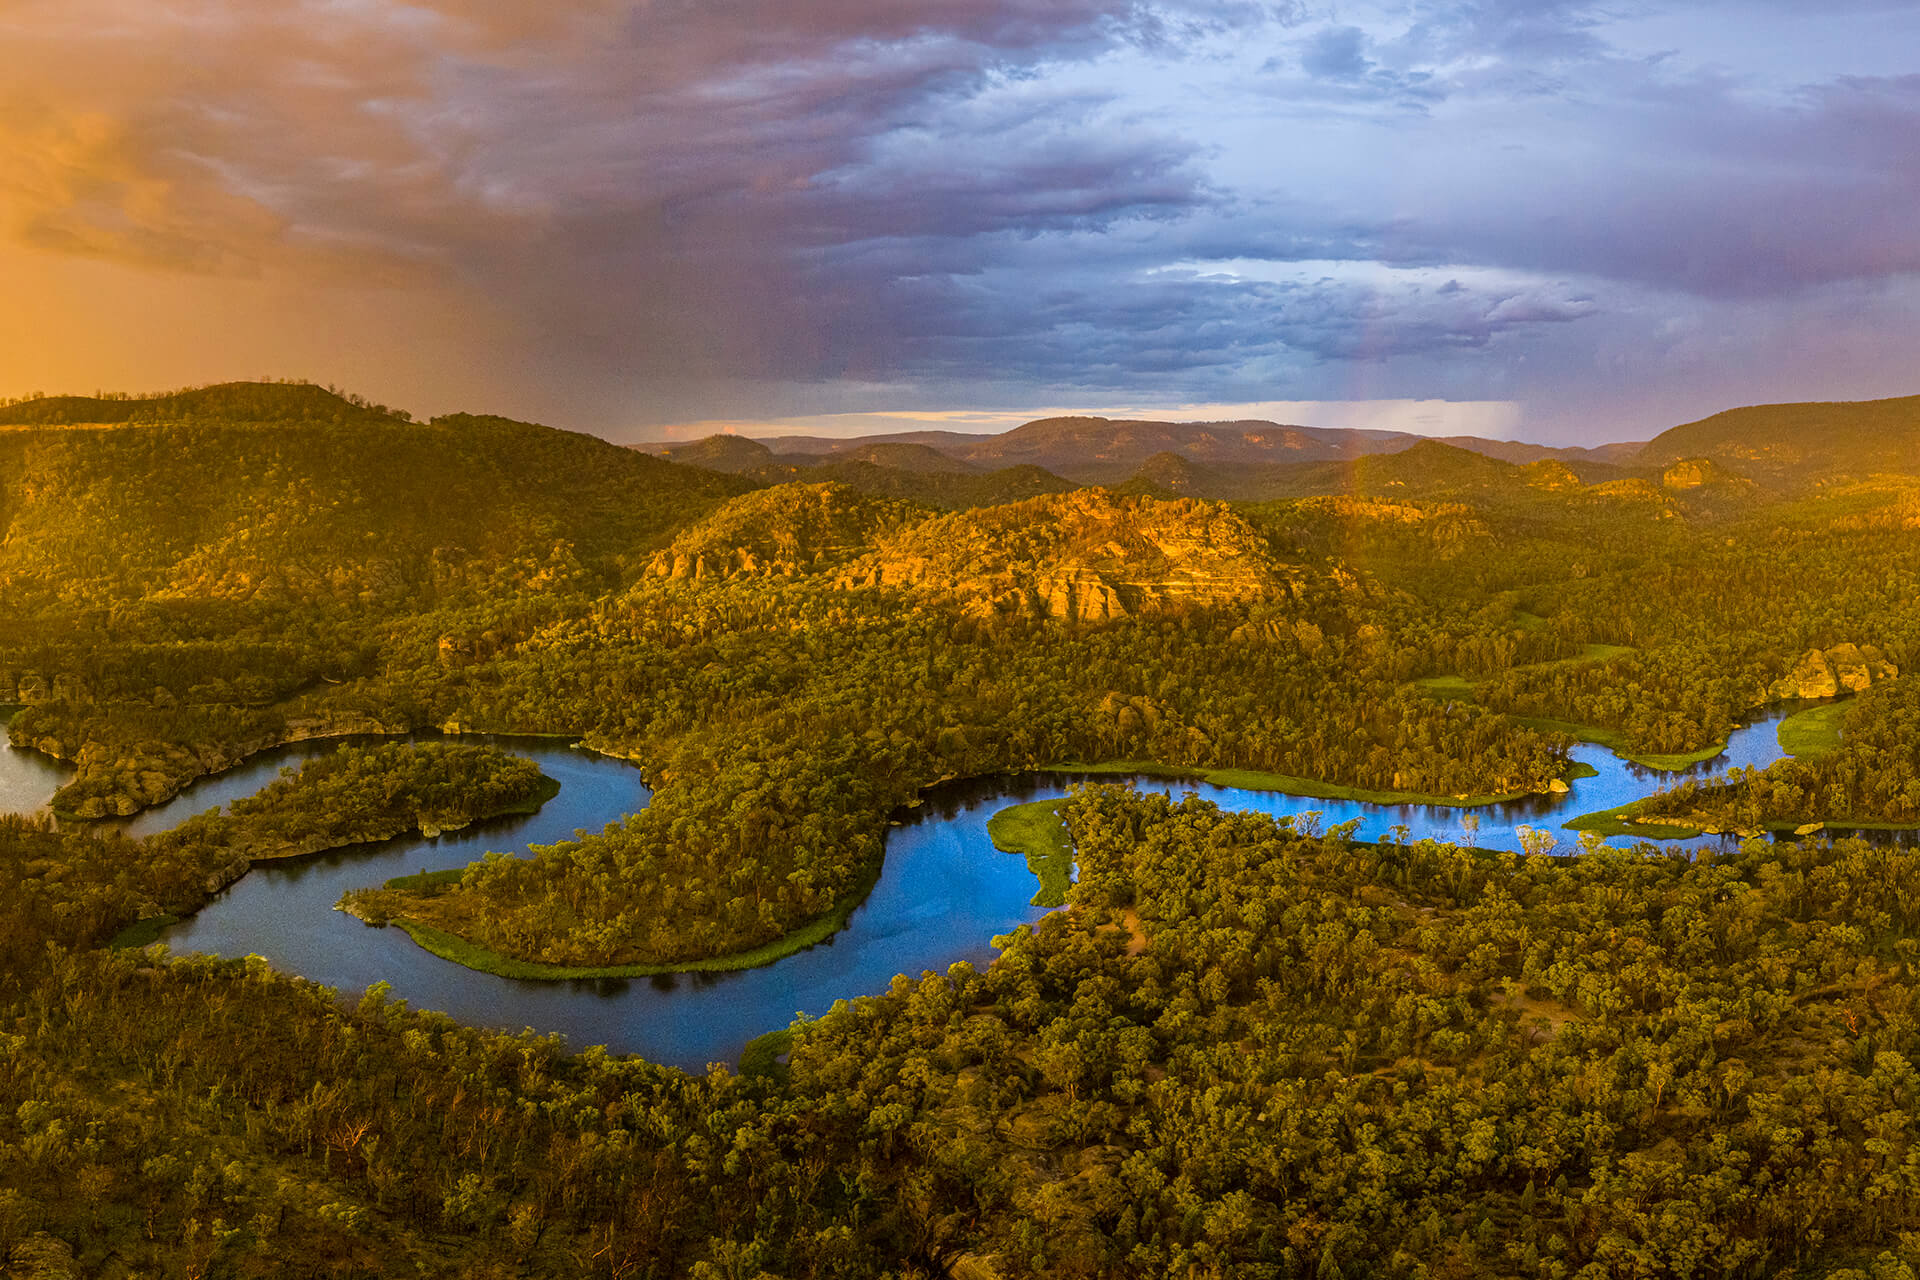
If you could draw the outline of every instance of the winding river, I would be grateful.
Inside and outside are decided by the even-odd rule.
[[[505,979],[462,968],[423,951],[399,928],[371,928],[332,908],[343,892],[407,873],[465,865],[491,850],[516,853],[602,827],[645,805],[650,797],[632,766],[548,739],[473,736],[531,757],[562,789],[537,814],[493,821],[431,839],[415,837],[259,866],[164,936],[174,951],[264,956],[277,967],[350,993],[387,980],[394,996],[480,1026],[562,1033],[576,1048],[594,1044],[698,1071],[710,1062],[734,1060],[751,1037],[787,1025],[797,1013],[820,1014],[838,999],[882,991],[894,975],[993,959],[992,938],[1046,914],[1029,904],[1037,885],[1021,858],[995,851],[986,834],[987,819],[1008,804],[1063,795],[1074,778],[1058,774],[975,780],[936,788],[889,833],[880,880],[840,934],[760,970],[636,979],[551,982]],[[1462,842],[1469,813],[1479,820],[1472,844],[1518,850],[1520,825],[1551,831],[1566,850],[1577,846],[1561,822],[1650,794],[1664,782],[1748,765],[1762,767],[1780,757],[1776,713],[1735,731],[1722,755],[1678,775],[1644,769],[1587,743],[1571,753],[1597,773],[1573,782],[1569,793],[1474,809],[1317,800],[1189,782],[1138,778],[1137,787],[1176,796],[1191,790],[1225,808],[1285,815],[1318,810],[1325,826],[1358,819],[1357,839],[1388,838],[1396,824],[1408,827],[1411,838]],[[287,767],[339,746],[338,741],[305,743],[265,753],[123,823],[130,835],[145,836],[261,788]],[[0,746],[0,810],[39,810],[71,772],[37,754]],[[1717,846],[1730,836],[1666,842],[1679,849]]]

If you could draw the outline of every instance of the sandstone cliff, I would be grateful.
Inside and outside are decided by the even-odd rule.
[[[1809,651],[1792,670],[1768,687],[1768,697],[1772,700],[1809,699],[1837,696],[1841,691],[1860,692],[1875,682],[1897,676],[1900,670],[1875,646],[1846,643],[1823,650],[1817,648]]]
[[[1719,486],[1739,490],[1752,490],[1753,482],[1728,470],[1710,458],[1695,457],[1680,460],[1666,467],[1661,476],[1661,485],[1668,490],[1684,491],[1710,486]]]
[[[1298,572],[1278,562],[1259,533],[1225,506],[1209,502],[1126,497],[1102,490],[1084,490],[931,519],[882,536],[873,552],[845,566],[835,581],[844,588],[909,587],[958,597],[968,613],[982,618],[1021,615],[1094,621],[1267,597],[1288,591]]]

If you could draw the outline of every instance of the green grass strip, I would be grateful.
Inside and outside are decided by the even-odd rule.
[[[744,1048],[739,1059],[739,1073],[742,1078],[769,1077],[779,1080],[787,1076],[787,1067],[778,1060],[790,1050],[795,1035],[791,1027],[767,1032],[750,1040]]]
[[[500,954],[461,937],[398,915],[389,922],[405,931],[419,946],[435,955],[468,968],[508,978],[536,980],[573,980],[648,977],[687,972],[730,972],[766,966],[825,940],[844,927],[848,918],[877,882],[880,868],[877,861],[863,877],[861,883],[824,914],[781,937],[751,949],[722,956],[676,962],[598,966],[570,966],[528,961]]]
[[[433,871],[428,871],[391,878],[384,882],[383,888],[394,890],[425,891],[429,889],[458,883],[467,871],[465,866]]]
[[[120,929],[105,945],[112,950],[139,949],[159,941],[162,934],[167,928],[179,922],[180,918],[169,913],[134,922]]]
[[[1809,760],[1821,758],[1837,749],[1841,743],[1842,723],[1851,706],[1851,702],[1837,702],[1803,709],[1785,718],[1778,725],[1777,734],[1780,745],[1787,754]]]
[[[1629,762],[1661,771],[1678,771],[1713,758],[1726,750],[1726,739],[1692,753],[1669,754],[1635,753],[1629,750],[1625,734],[1615,730],[1546,717],[1514,716],[1508,717],[1513,723],[1538,730],[1556,732],[1605,747]]]
[[[1580,816],[1563,824],[1563,828],[1580,832],[1593,832],[1605,837],[1617,837],[1656,839],[1688,839],[1702,834],[1697,827],[1662,823],[1641,824],[1627,821],[1638,801],[1629,804]]]
[[[1344,800],[1383,805],[1419,805],[1462,808],[1509,802],[1533,793],[1520,792],[1463,796],[1441,796],[1400,791],[1362,789],[1292,776],[1248,770],[1173,767],[1149,761],[1121,761],[1096,764],[1072,762],[1041,766],[1040,772],[1100,775],[1136,775],[1176,780],[1191,779],[1235,789],[1277,792],[1311,799]]]
[[[1413,685],[1422,694],[1442,700],[1473,702],[1477,700],[1475,683],[1462,676],[1458,675],[1443,675],[1414,680]]]
[[[1072,882],[1072,853],[1070,837],[1060,811],[1062,800],[1046,799],[1017,805],[1001,810],[989,819],[987,832],[995,848],[1007,853],[1024,855],[1028,867],[1040,882],[1040,888],[1031,901],[1034,906],[1055,907],[1064,905],[1067,891]]]

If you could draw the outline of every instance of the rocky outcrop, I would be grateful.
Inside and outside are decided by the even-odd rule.
[[[1550,491],[1574,491],[1584,487],[1579,475],[1566,463],[1557,459],[1543,459],[1523,466],[1522,470],[1530,487]]]
[[[1675,462],[1664,470],[1661,477],[1661,485],[1668,490],[1688,490],[1711,486],[1725,486],[1748,489],[1752,488],[1752,482],[1730,471],[1710,458],[1694,457]]]
[[[1775,701],[1832,697],[1844,692],[1860,692],[1875,682],[1896,677],[1900,671],[1876,646],[1845,643],[1824,650],[1813,648],[1784,676],[1769,685],[1768,698]]]
[[[1591,492],[1596,497],[1617,502],[1665,506],[1664,497],[1657,488],[1645,479],[1633,477],[1625,479],[1608,481],[1593,486]],[[1670,510],[1663,514],[1671,516]]]
[[[0,704],[33,705],[51,701],[70,700],[80,692],[66,676],[57,674],[51,677],[39,672],[27,671],[11,671],[0,669]]]
[[[1169,501],[1122,496],[1103,490],[1084,490],[932,519],[880,538],[873,552],[849,564],[836,576],[836,585],[852,590],[894,586],[958,597],[967,613],[982,618],[1021,616],[1096,621],[1285,595],[1299,572],[1276,561],[1263,538],[1244,519],[1220,504],[1184,499]]]
[[[650,576],[689,580],[793,576],[831,569],[868,550],[875,535],[924,516],[924,510],[903,502],[866,496],[840,484],[789,484],[736,497],[677,537],[671,546],[655,555],[647,570]]]

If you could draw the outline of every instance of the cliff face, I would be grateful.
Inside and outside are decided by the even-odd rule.
[[[800,484],[778,486],[737,497],[684,531],[649,563],[650,576],[692,579],[798,575],[828,570],[868,550],[877,534],[923,516],[924,510],[899,501],[867,497],[838,484]]]
[[[1790,672],[1769,687],[1769,697],[1774,700],[1805,699],[1837,696],[1841,691],[1860,692],[1876,681],[1894,678],[1900,671],[1876,646],[1846,643],[1823,650],[1811,649]]]
[[[1526,465],[1522,469],[1528,485],[1534,488],[1550,491],[1577,491],[1584,486],[1579,475],[1565,462],[1555,459],[1543,459]]]
[[[1219,504],[1187,500],[1165,501],[1088,490],[932,519],[883,537],[873,552],[847,565],[835,581],[848,590],[897,585],[959,597],[968,613],[978,617],[1029,616],[1095,621],[1261,598],[1288,590],[1295,573],[1275,560],[1262,537],[1243,519]]]
[[[1749,490],[1754,487],[1751,481],[1728,470],[1710,458],[1697,457],[1680,460],[1666,467],[1661,476],[1661,485],[1668,490],[1683,491],[1712,486],[1719,486],[1737,490]]]

